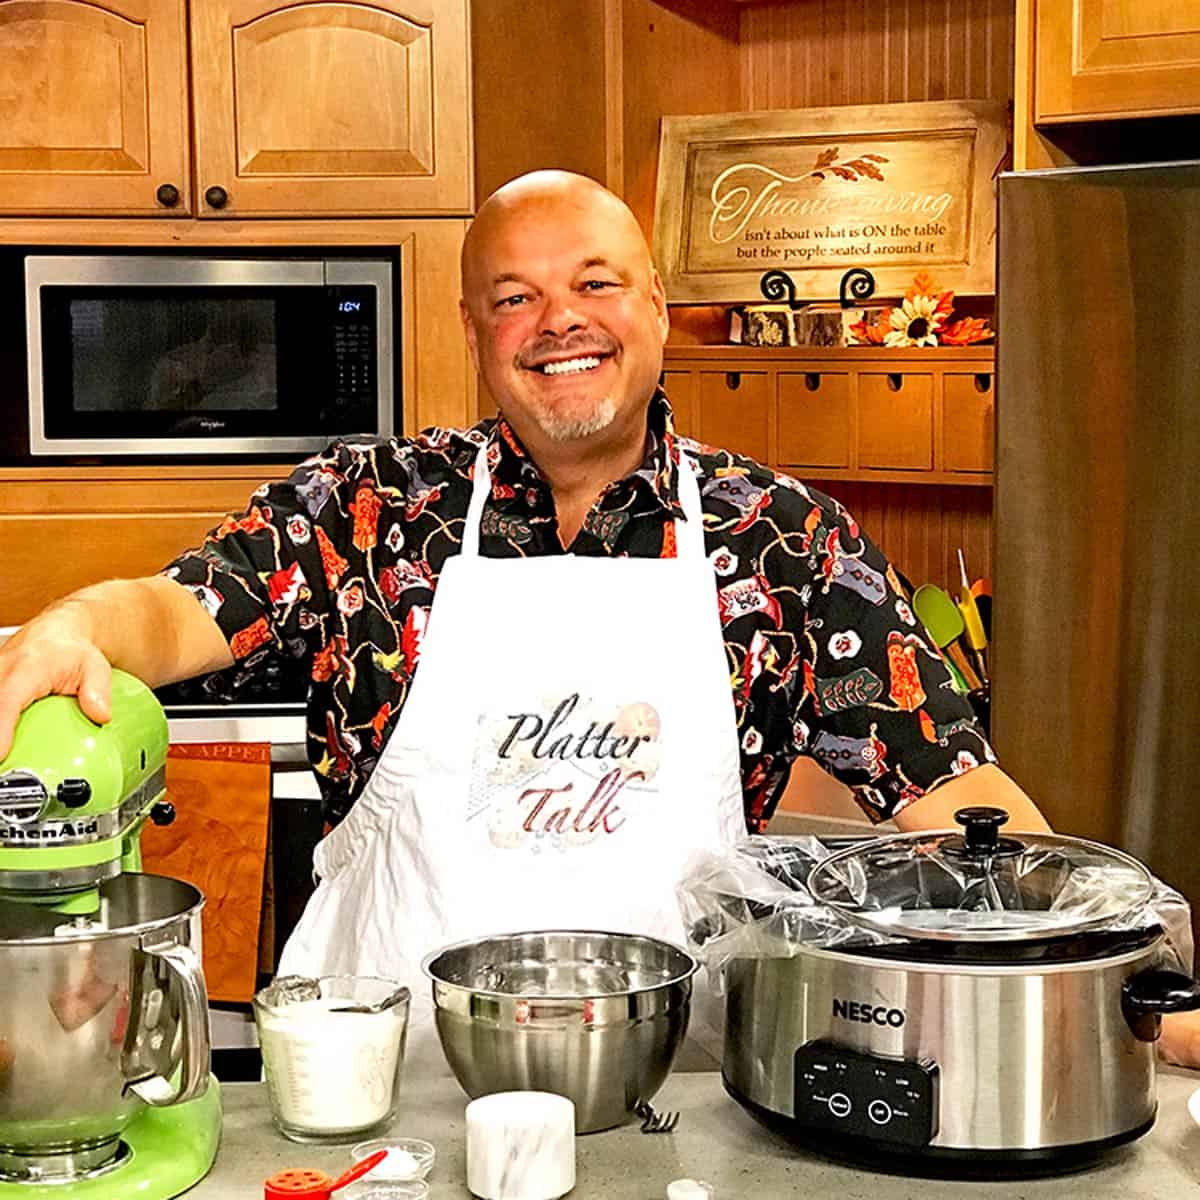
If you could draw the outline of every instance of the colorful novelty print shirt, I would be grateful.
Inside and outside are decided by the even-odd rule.
[[[743,457],[680,437],[672,431],[669,404],[660,392],[651,405],[647,456],[637,472],[609,486],[592,509],[569,551],[592,556],[674,556],[681,451],[697,461],[715,609],[722,627],[738,729],[747,828],[757,833],[769,820],[796,757],[807,754],[849,787],[871,820],[884,820],[937,785],[994,757],[966,700],[954,691],[943,658],[911,611],[896,572],[841,505],[820,492]],[[460,548],[476,452],[486,444],[493,484],[482,520],[480,553],[489,557],[563,555],[550,487],[503,419],[488,419],[466,431],[432,428],[411,439],[340,441],[303,463],[284,481],[259,486],[244,514],[230,517],[164,571],[193,592],[227,637],[237,665],[203,683],[212,694],[230,699],[278,655],[302,661],[310,678],[306,742],[331,822],[339,821],[365,786],[408,696],[442,567]],[[661,612],[664,640],[669,636],[671,613]]]

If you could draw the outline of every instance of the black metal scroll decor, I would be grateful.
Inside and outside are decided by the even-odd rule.
[[[842,308],[849,308],[869,298],[875,291],[875,280],[871,272],[863,268],[852,268],[842,276],[839,287],[839,300]]]
[[[795,285],[791,278],[786,272],[777,269],[766,272],[760,279],[760,290],[765,298],[774,302],[786,301],[789,307],[794,310],[802,306],[802,302],[798,302],[795,297]]]
[[[842,276],[839,286],[839,300],[842,308],[849,308],[868,299],[875,291],[875,280],[871,272],[863,268],[852,268]],[[773,302],[785,302],[793,311],[803,306],[804,302],[796,299],[794,282],[787,272],[776,269],[764,273],[760,279],[760,290],[766,299]]]

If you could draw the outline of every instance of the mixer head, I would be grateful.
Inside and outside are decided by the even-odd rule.
[[[84,715],[75,697],[49,696],[35,702],[20,716],[10,754],[0,761],[0,899],[52,905],[58,912],[88,912],[100,882],[140,866],[137,835],[148,814],[165,823],[174,813],[163,803],[168,736],[165,714],[151,689],[129,674],[114,670],[112,684],[112,719],[99,726]]]

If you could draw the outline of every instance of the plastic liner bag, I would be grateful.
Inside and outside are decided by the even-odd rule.
[[[1180,969],[1191,975],[1194,967],[1194,950],[1190,905],[1183,895],[1152,875],[1153,890],[1139,911],[1130,908],[1128,920],[1113,928],[1143,928],[1156,923],[1163,929],[1169,947]],[[1054,901],[1061,906],[1082,914],[1103,890],[1111,892],[1114,888],[1127,889],[1130,894],[1136,894],[1140,881],[1137,875],[1110,870],[1105,872],[1102,880],[1087,877],[1085,870],[1076,870]]]
[[[803,948],[850,948],[901,944],[930,937],[1012,941],[1098,929],[1113,933],[1160,925],[1181,968],[1191,972],[1193,954],[1189,907],[1185,899],[1120,853],[1082,840],[1031,835],[1020,853],[983,861],[960,854],[961,838],[936,833],[926,837],[861,838],[861,852],[838,861],[814,879],[815,898],[807,886],[811,870],[842,847],[811,837],[748,836],[720,853],[700,853],[691,857],[677,892],[690,950],[706,967],[714,988],[721,990],[722,966],[733,958],[792,958]]]
[[[700,852],[690,858],[677,892],[690,952],[705,966],[716,991],[723,991],[721,979],[724,964],[734,958],[787,958],[796,956],[804,946],[827,947],[872,945],[906,940],[884,937],[855,926],[839,911],[815,902],[804,885],[810,870],[833,851],[812,836],[789,837],[750,835],[720,853]]]

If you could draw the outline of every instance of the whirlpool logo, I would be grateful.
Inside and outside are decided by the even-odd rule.
[[[833,1015],[849,1021],[899,1028],[905,1024],[906,1016],[902,1009],[833,997]]]

